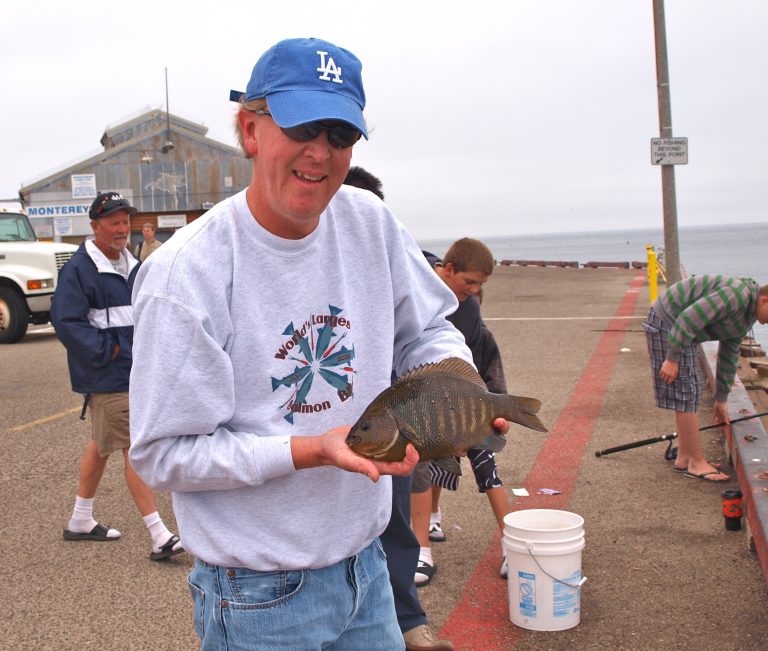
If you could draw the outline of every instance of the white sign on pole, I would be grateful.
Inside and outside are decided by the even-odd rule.
[[[667,139],[659,138],[651,138],[651,161],[653,165],[675,165],[688,163],[688,139],[684,137],[682,138],[671,138]]]

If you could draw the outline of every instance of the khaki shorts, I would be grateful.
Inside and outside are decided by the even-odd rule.
[[[129,413],[129,395],[127,391],[117,393],[106,393],[90,394],[89,405],[92,427],[92,437],[97,446],[99,455],[105,458],[115,451],[129,448],[130,444]]]

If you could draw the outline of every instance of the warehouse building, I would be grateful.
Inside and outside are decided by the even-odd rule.
[[[21,187],[20,196],[39,238],[78,244],[91,232],[88,209],[97,192],[111,190],[120,192],[139,211],[132,218],[132,247],[142,240],[141,230],[144,223],[154,223],[157,228],[157,238],[164,241],[177,229],[194,220],[215,204],[245,188],[250,180],[252,165],[238,149],[206,137],[207,127],[161,110],[147,107],[137,115],[105,130],[101,140],[103,151]]]

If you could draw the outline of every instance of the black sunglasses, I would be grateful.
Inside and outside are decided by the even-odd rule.
[[[289,138],[297,142],[308,142],[313,140],[319,136],[322,131],[327,132],[328,142],[332,147],[341,149],[353,146],[360,138],[362,134],[358,129],[347,124],[325,124],[319,120],[314,122],[310,122],[287,128],[280,127],[282,132]],[[267,110],[255,110],[251,112],[259,115],[271,116],[271,113]]]

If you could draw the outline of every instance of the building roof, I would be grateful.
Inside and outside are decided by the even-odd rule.
[[[122,192],[140,212],[193,211],[223,200],[247,186],[252,172],[252,166],[239,149],[207,137],[208,130],[206,126],[161,110],[147,109],[104,129],[101,139],[102,148],[76,161],[24,184],[20,192],[28,206],[48,207],[86,201],[80,181],[91,174],[91,187],[85,187],[86,193],[110,189]]]
[[[86,172],[93,166],[113,163],[152,162],[144,159],[148,156],[153,160],[159,160],[162,155],[178,148],[179,143],[185,141],[218,151],[225,156],[243,156],[239,149],[207,137],[208,127],[173,114],[168,114],[159,108],[153,109],[146,107],[140,113],[126,120],[105,128],[101,140],[103,150],[99,151],[93,150],[80,159],[67,164],[62,168],[45,172],[42,176],[31,179],[24,184],[20,191],[25,195],[43,189],[72,174]],[[169,139],[174,146],[166,150],[166,143]],[[178,152],[172,159],[178,160]]]

